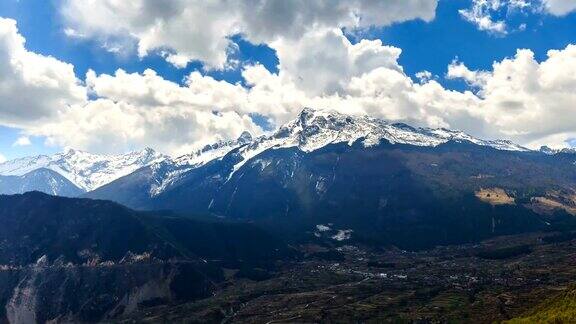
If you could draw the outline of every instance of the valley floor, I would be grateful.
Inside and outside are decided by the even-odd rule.
[[[576,279],[576,241],[571,234],[531,234],[519,236],[502,237],[473,245],[442,247],[427,251],[411,252],[396,250],[376,251],[372,249],[353,246],[332,247],[312,245],[299,247],[307,256],[302,262],[284,263],[270,279],[258,281],[230,279],[211,297],[196,302],[178,305],[153,307],[131,315],[125,322],[202,322],[241,323],[329,322],[334,323],[359,322],[404,322],[435,323],[452,322],[485,323],[501,322],[516,318],[526,317],[525,322],[530,322],[530,316],[538,316],[538,310],[546,311],[546,303],[553,305],[555,300],[569,296],[570,286]],[[229,271],[231,279],[235,271]],[[543,322],[548,317],[539,317]]]

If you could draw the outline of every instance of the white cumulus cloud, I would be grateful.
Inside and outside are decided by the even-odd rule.
[[[322,0],[318,1],[296,0],[203,1],[199,0],[169,0],[160,2],[155,0],[129,0],[125,1],[109,0],[90,1],[78,0],[64,0],[61,9],[67,25],[66,30],[68,35],[96,38],[104,44],[113,44],[116,51],[121,47],[128,48],[133,43],[141,57],[156,51],[164,56],[167,61],[179,67],[185,66],[188,62],[197,60],[205,63],[208,68],[224,68],[233,47],[230,37],[239,34],[255,44],[268,43],[281,39],[293,40],[310,31],[319,28],[343,28],[354,29],[375,26],[386,26],[396,22],[418,19],[429,21],[434,18],[438,0]]]
[[[28,146],[32,144],[30,138],[27,136],[20,136],[13,144],[12,146]]]
[[[31,136],[46,136],[48,143],[90,150],[97,152],[121,152],[146,146],[153,146],[165,152],[177,154],[203,143],[232,138],[247,130],[257,133],[262,130],[252,122],[250,116],[232,110],[226,100],[233,100],[231,95],[220,96],[219,92],[231,89],[239,93],[245,91],[241,87],[192,74],[188,80],[189,87],[182,87],[159,77],[152,71],[130,75],[120,70],[115,76],[102,75],[98,77],[92,72],[88,73],[85,84],[77,78],[72,65],[53,58],[28,51],[25,47],[25,40],[19,33],[14,20],[0,18],[0,124],[20,129],[24,134],[13,145],[27,145]],[[89,100],[87,95],[92,92],[98,100]],[[206,96],[210,88],[214,90],[210,96]]]
[[[246,130],[258,135],[262,131],[252,120],[247,111],[233,108],[246,102],[245,89],[240,86],[221,81],[217,81],[210,77],[202,76],[197,72],[191,73],[185,86],[163,79],[152,70],[147,70],[143,73],[128,73],[119,69],[114,75],[97,75],[92,71],[87,72],[86,83],[89,91],[99,99],[88,102],[83,106],[70,109],[58,119],[28,130],[33,134],[47,137],[49,143],[65,146],[82,148],[97,152],[121,152],[134,147],[150,146],[175,155],[187,153],[203,144],[235,138]]]
[[[461,63],[454,63],[449,69],[448,76],[454,78],[462,78],[478,87],[479,106],[474,109],[482,116],[484,123],[490,127],[492,133],[512,138],[522,143],[535,147],[546,144],[552,146],[558,147],[566,145],[565,141],[570,138],[574,138],[576,134],[576,109],[573,103],[576,102],[576,45],[569,45],[565,49],[549,51],[547,59],[542,62],[536,60],[532,51],[526,49],[517,51],[514,57],[494,63],[492,71],[471,71]]]
[[[53,124],[45,124],[37,131],[60,145],[89,148],[95,150],[121,150],[134,144],[166,147],[169,152],[184,153],[192,147],[211,140],[236,136],[244,129],[257,133],[262,132],[250,119],[250,114],[259,114],[269,119],[276,126],[294,117],[304,106],[337,110],[349,114],[368,115],[426,126],[462,129],[475,135],[487,138],[507,138],[532,147],[546,144],[555,147],[565,146],[568,139],[576,137],[576,115],[573,104],[576,100],[576,46],[571,45],[563,49],[550,51],[546,60],[538,62],[530,50],[519,50],[515,56],[495,63],[490,71],[477,71],[469,69],[464,62],[455,61],[448,67],[447,78],[464,79],[474,90],[462,92],[446,89],[434,79],[424,78],[415,83],[396,62],[401,50],[386,46],[377,41],[367,41],[353,45],[346,40],[344,35],[333,30],[327,30],[322,33],[305,36],[296,47],[305,48],[308,42],[318,41],[324,51],[296,55],[291,64],[302,65],[301,69],[284,69],[285,63],[280,53],[280,73],[272,73],[259,64],[244,67],[242,73],[248,87],[216,80],[199,72],[192,72],[183,86],[164,79],[152,70],[132,74],[119,70],[113,75],[88,73],[86,85],[99,99],[77,109],[72,109]],[[332,66],[350,65],[347,69],[335,72],[319,63],[316,75],[313,68],[315,62],[325,61],[324,52],[332,53]],[[357,58],[366,54],[365,65],[355,65]],[[316,81],[310,83],[303,82],[303,75]],[[371,65],[372,60],[380,63]],[[340,81],[334,85],[333,79]]]
[[[14,126],[29,126],[45,119],[53,118],[66,111],[70,106],[82,104],[86,101],[86,92],[80,81],[75,76],[73,66],[58,60],[52,57],[40,55],[26,50],[25,45],[25,40],[18,32],[15,21],[11,19],[0,18],[0,122],[5,125]]]
[[[479,30],[502,36],[508,34],[511,28],[508,24],[507,20],[513,13],[535,14],[539,15],[544,14],[549,14],[555,16],[564,16],[576,10],[576,0],[471,0],[471,7],[459,10],[460,15],[469,22],[477,26]],[[527,23],[521,23],[511,29],[519,31],[524,31],[527,27]]]
[[[563,16],[568,14],[576,10],[576,0],[543,0],[546,10],[550,13],[557,16]]]
[[[402,67],[398,63],[398,59],[401,53],[401,49],[390,46],[384,46],[380,40],[362,40],[356,44],[352,44],[340,29],[321,29],[307,33],[297,40],[279,40],[270,45],[276,50],[280,63],[281,75],[309,94],[326,94],[341,93],[352,78],[356,77],[380,67],[402,71]]]
[[[463,9],[459,11],[460,15],[466,20],[476,25],[479,30],[501,35],[506,34],[507,32],[507,26],[505,20],[497,20],[493,17],[494,13],[499,11],[503,6],[507,5],[507,0],[472,0],[472,6],[467,9]]]

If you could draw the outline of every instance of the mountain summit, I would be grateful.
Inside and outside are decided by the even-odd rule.
[[[358,141],[365,147],[377,145],[383,140],[393,144],[401,144],[434,147],[451,141],[460,142],[467,142],[506,151],[529,151],[529,149],[506,140],[485,140],[476,138],[461,131],[450,130],[443,128],[417,128],[401,123],[391,123],[381,119],[365,116],[353,116],[331,111],[304,108],[296,118],[282,126],[270,136],[264,136],[257,138],[240,149],[239,153],[242,157],[241,161],[235,166],[234,170],[238,169],[247,161],[253,157],[271,148],[281,148],[296,147],[305,152],[311,152],[331,144],[342,143],[352,144]]]
[[[393,144],[404,144],[420,146],[436,146],[451,141],[466,141],[480,145],[493,147],[500,150],[519,151],[529,151],[525,148],[506,140],[487,140],[479,139],[460,131],[450,130],[443,128],[417,128],[401,123],[392,123],[381,119],[365,116],[353,116],[332,111],[316,110],[309,108],[304,108],[297,118],[280,127],[278,131],[267,140],[269,143],[272,139],[283,139],[281,146],[297,146],[305,151],[312,151],[329,144],[344,142],[352,143],[359,140],[366,146],[376,145],[383,139]]]

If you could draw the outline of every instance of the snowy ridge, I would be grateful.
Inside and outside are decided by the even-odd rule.
[[[297,144],[300,149],[307,152],[313,151],[332,143],[346,142],[350,144],[362,138],[365,146],[377,145],[383,138],[393,144],[404,144],[420,146],[436,146],[451,141],[468,141],[478,145],[493,147],[500,150],[519,151],[528,151],[530,150],[506,140],[497,140],[493,141],[477,139],[463,132],[441,128],[436,129],[428,128],[417,128],[401,123],[390,123],[384,120],[365,116],[355,117],[334,112],[320,111],[305,108],[297,118],[279,129],[272,137],[279,138],[284,138],[287,146],[292,146]]]
[[[222,157],[232,150],[242,145],[250,143],[253,139],[251,133],[244,131],[237,140],[220,142],[206,146],[202,149],[195,152],[178,157],[173,161],[175,165],[182,166],[198,167],[211,161]]]
[[[76,150],[69,149],[63,153],[59,153],[51,156],[44,155],[22,158],[5,162],[0,164],[0,175],[9,176],[22,176],[36,170],[43,168],[51,170],[61,175],[80,188],[86,191],[90,191],[95,189],[131,173],[144,166],[167,159],[167,157],[158,153],[151,149],[146,149],[121,155],[98,155]]]
[[[179,179],[181,175],[192,169],[197,168],[211,161],[220,159],[233,150],[241,146],[252,142],[253,138],[249,132],[243,132],[237,140],[220,142],[206,146],[202,149],[192,153],[181,156],[177,158],[156,163],[151,165],[153,177],[160,179],[150,187],[150,194],[152,197],[161,193]],[[164,176],[158,176],[167,164],[170,170]]]
[[[338,113],[305,108],[296,119],[282,126],[273,135],[260,137],[240,149],[239,153],[243,158],[241,162],[236,165],[230,177],[245,163],[259,154],[269,149],[296,147],[306,152],[311,152],[330,144],[346,142],[350,145],[362,138],[362,144],[367,147],[379,144],[382,139],[386,140],[393,144],[403,144],[434,147],[449,141],[467,141],[479,145],[491,147],[499,150],[516,151],[530,151],[529,149],[505,140],[496,140],[492,141],[478,139],[463,132],[445,129],[416,128],[400,123],[390,123],[381,119],[364,116],[359,117],[346,115]]]
[[[557,149],[553,149],[547,146],[542,146],[539,151],[543,153],[548,155],[565,154],[576,154],[576,148],[567,148]]]
[[[159,178],[150,190],[151,197],[158,195],[177,182],[184,173],[214,160],[220,159],[233,150],[238,149],[237,155],[241,158],[228,176],[228,180],[246,163],[266,150],[272,149],[296,147],[305,152],[311,152],[330,144],[343,143],[351,144],[359,140],[367,147],[379,144],[382,139],[386,140],[393,144],[402,144],[434,147],[449,141],[466,141],[479,145],[492,147],[499,150],[518,151],[530,151],[530,150],[506,140],[498,140],[490,141],[478,139],[463,132],[445,129],[416,128],[400,123],[391,123],[384,120],[365,116],[357,117],[334,112],[305,108],[298,117],[282,126],[272,134],[253,138],[246,132],[237,140],[208,145],[203,149],[193,153],[179,157],[170,161],[171,168],[164,176],[160,175],[163,165],[152,165],[155,180]]]

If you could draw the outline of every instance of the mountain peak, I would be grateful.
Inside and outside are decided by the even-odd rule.
[[[132,152],[133,154],[138,156],[142,158],[154,158],[158,156],[160,156],[162,155],[155,150],[149,147],[145,147],[145,148],[139,151],[136,151]]]
[[[299,116],[308,115],[312,114],[312,115],[318,111],[319,110],[308,107],[304,107],[299,114]]]
[[[246,131],[245,131],[238,137],[237,142],[241,144],[245,144],[251,142],[253,139],[253,137],[250,132]]]
[[[321,124],[318,126],[323,126],[327,119],[333,118],[341,116],[341,114],[334,111],[322,110],[317,110],[307,107],[305,107],[298,115],[293,122],[303,127],[310,126],[319,123]]]
[[[541,152],[549,155],[553,155],[557,153],[558,151],[547,146],[541,146],[539,150]]]
[[[78,151],[79,153],[79,151],[75,149],[70,147],[66,147],[63,151],[62,154],[67,156],[71,156],[76,154]]]
[[[9,161],[0,164],[0,175],[9,175],[20,176],[37,169],[46,168],[58,173],[84,191],[90,191],[135,171],[140,168],[168,160],[179,171],[174,173],[174,177],[187,170],[201,166],[213,160],[221,158],[236,148],[243,159],[234,166],[232,174],[250,159],[269,149],[295,147],[305,152],[311,152],[331,144],[342,143],[352,144],[358,142],[366,147],[378,145],[382,141],[397,144],[434,147],[450,141],[468,142],[500,150],[519,151],[527,151],[527,149],[506,140],[497,140],[491,141],[479,139],[460,131],[438,128],[438,129],[414,127],[403,123],[393,123],[380,119],[367,116],[355,116],[327,110],[315,110],[306,106],[295,119],[283,125],[270,136],[261,136],[256,139],[246,130],[235,140],[223,141],[207,146],[200,150],[177,158],[173,160],[148,147],[140,151],[136,151],[121,155],[98,155],[67,148],[65,152],[49,156],[38,156]]]

